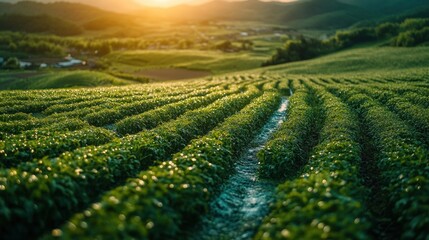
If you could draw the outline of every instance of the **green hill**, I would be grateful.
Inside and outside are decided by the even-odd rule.
[[[301,1],[289,3],[271,2],[264,2],[257,0],[250,0],[246,1],[233,2],[219,1],[213,1],[202,5],[194,6],[183,5],[166,9],[146,8],[135,14],[144,15],[150,18],[156,18],[188,20],[219,20],[242,21],[259,21],[285,25],[292,27],[304,25],[309,28],[339,28],[346,27],[358,21],[372,17],[364,12],[359,7],[343,3],[336,0],[319,0]],[[323,17],[330,23],[326,26],[321,26],[317,20]],[[345,21],[336,21],[339,14],[348,19]],[[306,24],[301,24],[302,20]],[[312,21],[313,17],[316,20]],[[351,19],[348,15],[352,16]]]
[[[60,2],[51,3],[47,4],[29,1],[25,1],[23,2],[19,2],[15,4],[7,3],[0,3],[0,14],[15,14],[33,16],[44,15],[48,15],[70,21],[77,22],[83,22],[110,15],[114,14],[112,13],[95,8],[87,5],[74,3]]]
[[[70,72],[58,72],[48,73],[26,78],[20,77],[21,73],[14,74],[7,72],[0,75],[0,90],[23,89],[44,89],[67,88],[88,87],[111,86],[118,86],[132,84],[136,82],[127,81],[117,78],[104,73],[88,71],[74,71]]]
[[[82,33],[82,29],[77,25],[68,21],[63,20],[59,18],[54,17],[47,15],[32,16],[28,16],[13,14],[8,15],[0,15],[0,31],[16,31],[32,33],[49,33],[58,35],[63,36],[76,35]]]
[[[366,45],[342,51],[325,56],[310,60],[290,63],[275,66],[263,69],[266,71],[272,71],[290,74],[329,74],[348,74],[352,75],[372,73],[376,75],[380,73],[391,73],[394,75],[406,70],[427,71],[427,64],[429,61],[429,47],[424,46],[420,47],[410,48],[384,47],[380,47],[376,45]]]

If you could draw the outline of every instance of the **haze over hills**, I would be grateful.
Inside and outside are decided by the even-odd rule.
[[[283,25],[289,27],[300,28],[335,29],[348,27],[360,21],[379,19],[391,15],[413,10],[424,5],[429,5],[425,0],[404,0],[384,1],[378,0],[372,1],[366,0],[362,1],[354,0],[302,0],[291,2],[265,2],[253,0],[233,2],[217,0],[198,5],[180,5],[168,8],[144,7],[132,0],[120,1],[122,9],[134,10],[125,15],[105,10],[107,6],[118,6],[118,1],[113,0],[103,1],[99,0],[93,1],[76,0],[76,2],[84,2],[103,7],[103,9],[79,3],[61,2],[51,2],[55,0],[47,0],[51,3],[44,3],[27,1],[15,3],[5,3],[0,1],[0,14],[13,14],[34,16],[41,15],[47,15],[80,24],[101,19],[108,19],[118,21],[128,21],[136,17],[148,20],[186,20],[195,21],[210,20],[233,21],[257,21]]]
[[[76,3],[59,2],[46,4],[36,2],[28,1],[23,1],[15,4],[0,2],[0,14],[15,14],[31,16],[44,15],[48,15],[70,21],[77,22],[83,22],[91,20],[97,18],[111,16],[109,17],[114,17],[118,14],[111,12],[106,11],[98,8],[87,5]]]
[[[89,0],[36,0],[37,2],[44,3],[64,2],[71,3],[77,3],[84,4],[90,6],[99,8],[104,10],[116,12],[129,12],[139,8],[143,6],[132,0]],[[28,0],[0,0],[0,3],[11,3],[24,2]]]

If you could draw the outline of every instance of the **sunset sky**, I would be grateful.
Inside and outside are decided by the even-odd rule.
[[[100,6],[104,4],[108,4],[112,5],[116,4],[121,5],[126,5],[132,3],[138,3],[144,5],[152,6],[165,7],[177,5],[182,4],[195,4],[207,2],[212,1],[210,0],[35,0],[33,1],[44,2],[54,2],[58,1],[75,2],[83,3],[91,5]],[[0,2],[17,2],[21,0],[19,0],[0,0]],[[294,1],[296,0],[278,0],[276,1],[289,2]]]
[[[210,0],[134,0],[137,2],[144,5],[161,6],[170,6],[182,4],[197,4],[212,1]],[[276,1],[288,2],[295,1],[293,0],[278,0]],[[268,1],[270,0],[265,0]],[[241,0],[237,0],[239,1]]]

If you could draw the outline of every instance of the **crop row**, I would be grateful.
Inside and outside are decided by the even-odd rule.
[[[141,173],[137,178],[130,179],[126,185],[117,188],[105,194],[101,201],[82,213],[75,215],[63,228],[52,231],[54,237],[60,236],[64,239],[92,239],[101,238],[124,239],[173,239],[184,233],[184,229],[192,226],[202,214],[207,211],[210,200],[216,195],[222,183],[232,171],[235,160],[243,148],[248,144],[249,136],[253,136],[269,117],[278,105],[280,98],[277,93],[265,93],[240,112],[229,118],[221,125],[202,138],[194,140],[182,151],[174,155],[172,161],[166,161],[159,165]]]
[[[162,106],[166,104],[177,102],[191,97],[204,96],[212,91],[208,89],[199,90],[193,91],[187,94],[180,94],[171,96],[161,97],[124,104],[112,109],[106,109],[89,114],[84,118],[86,121],[92,125],[99,126],[103,126],[114,123],[119,120],[123,119],[125,117],[137,114]]]
[[[216,92],[203,96],[199,96],[190,98],[174,103],[165,105],[156,109],[126,118],[116,123],[117,131],[120,135],[130,134],[134,134],[143,130],[147,129],[151,129],[163,122],[172,119],[176,118],[185,112],[191,110],[203,107],[221,98],[238,92],[238,88],[235,89]]]
[[[306,152],[310,150],[312,144],[310,140],[314,134],[316,127],[316,121],[321,118],[317,114],[320,112],[314,106],[314,96],[309,92],[307,88],[301,86],[296,88],[294,93],[290,99],[290,108],[287,117],[286,123],[282,124],[279,129],[272,137],[263,149],[257,154],[260,162],[260,173],[262,176],[281,179],[285,177],[290,177],[294,175],[306,160]]]
[[[48,136],[44,136],[33,139],[22,138],[22,135],[15,138],[8,138],[4,141],[0,141],[0,166],[8,168],[9,167],[16,166],[21,163],[44,157],[48,157],[50,158],[55,157],[66,151],[71,151],[77,148],[92,145],[99,145],[107,143],[113,140],[115,136],[112,132],[101,128],[91,127],[86,128],[74,131],[58,132],[54,132]]]
[[[358,88],[370,96],[378,100],[385,105],[391,110],[398,114],[401,118],[416,129],[420,134],[422,139],[429,145],[429,109],[413,104],[401,96],[391,92],[387,91],[382,91],[364,87]]]
[[[56,113],[67,112],[77,109],[85,108],[99,105],[109,103],[123,104],[126,103],[138,102],[150,99],[162,97],[168,97],[180,95],[188,94],[195,90],[180,89],[176,89],[176,90],[164,92],[156,92],[152,94],[138,95],[134,95],[118,98],[117,97],[111,98],[103,97],[105,98],[97,98],[93,100],[88,101],[84,101],[77,103],[71,103],[55,104],[48,108],[43,111],[43,113],[48,115]]]
[[[28,120],[13,122],[0,123],[0,139],[4,140],[5,139],[15,136],[17,134],[31,138],[31,136],[40,136],[44,134],[48,134],[54,131],[72,131],[80,129],[84,127],[89,126],[89,124],[80,120],[71,118],[66,118],[61,118],[53,119],[44,119]]]
[[[380,172],[381,184],[383,191],[387,194],[386,199],[387,207],[393,216],[393,221],[399,225],[402,239],[426,239],[429,234],[429,219],[427,213],[424,209],[429,209],[429,204],[427,194],[429,191],[429,166],[427,160],[429,156],[428,152],[416,138],[413,130],[403,121],[398,116],[391,112],[385,107],[381,106],[378,102],[364,94],[352,90],[333,88],[334,91],[358,111],[368,127],[369,131],[377,148],[376,155],[376,161]]]
[[[16,121],[25,120],[29,120],[35,118],[32,115],[24,113],[17,113],[15,114],[1,114],[0,117],[0,122],[7,122]]]
[[[289,180],[278,186],[275,200],[271,212],[259,229],[255,239],[280,239],[284,238],[299,239],[369,239],[367,232],[370,225],[365,218],[366,212],[363,203],[366,192],[360,183],[359,175],[360,155],[360,147],[358,141],[358,124],[357,117],[349,110],[347,106],[331,94],[322,89],[318,88],[316,93],[321,97],[326,115],[325,123],[321,130],[319,144],[313,149],[311,157],[301,172],[300,177]],[[295,163],[286,159],[282,167],[289,168]],[[287,140],[284,145],[290,144]]]
[[[194,96],[201,96],[207,94],[211,90],[206,90],[197,90],[185,95],[181,95],[174,97],[158,98],[127,104],[120,105],[123,107],[112,109],[104,109],[98,106],[74,110],[65,114],[54,114],[48,117],[40,119],[35,119],[7,122],[0,122],[0,132],[4,134],[17,134],[23,131],[39,128],[60,122],[67,121],[72,117],[80,117],[97,126],[102,126],[120,119],[126,116],[131,115],[152,109],[167,103],[182,100]]]
[[[142,170],[153,164],[155,160],[167,159],[171,154],[185,146],[187,142],[199,135],[204,134],[224,119],[248,104],[252,99],[261,94],[258,90],[250,90],[242,94],[226,97],[215,102],[207,107],[189,112],[175,120],[166,123],[157,128],[124,138],[105,145],[96,147],[92,146],[66,153],[55,159],[44,159],[39,161],[22,164],[17,168],[0,171],[0,205],[5,210],[0,213],[1,226],[0,233],[6,237],[20,237],[40,234],[43,230],[58,225],[74,212],[89,204],[101,193],[124,181],[127,177],[132,177]]]
[[[180,86],[174,86],[170,87],[159,85],[153,85],[149,87],[121,88],[105,89],[97,89],[63,90],[21,91],[10,91],[9,94],[5,100],[0,102],[0,112],[5,113],[16,113],[20,112],[31,113],[41,112],[54,105],[72,104],[76,104],[88,101],[93,101],[103,99],[121,100],[122,98],[133,97],[135,98],[144,97],[148,95],[179,94],[181,92],[186,92],[190,89],[196,89],[211,88],[214,84],[192,84],[192,87]]]

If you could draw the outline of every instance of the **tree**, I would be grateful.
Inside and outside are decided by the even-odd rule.
[[[12,51],[16,51],[18,48],[16,44],[12,42],[10,42],[8,46],[9,50]]]
[[[222,51],[228,51],[233,49],[233,45],[231,41],[227,40],[228,41],[225,41],[217,45],[216,44],[216,48]]]
[[[9,58],[5,63],[4,61],[2,68],[3,66],[3,69],[15,70],[20,68],[20,63],[18,59],[14,57],[11,58]]]
[[[387,22],[388,23],[384,23],[377,26],[375,30],[376,32],[377,37],[380,38],[392,37],[397,35],[400,29],[400,26],[398,25],[400,24]]]

